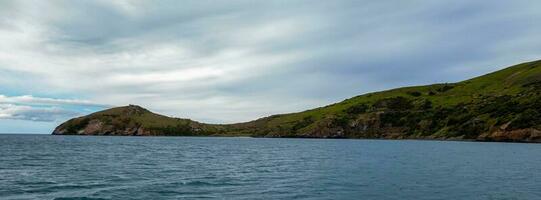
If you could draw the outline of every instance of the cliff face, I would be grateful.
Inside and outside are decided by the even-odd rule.
[[[70,134],[83,135],[114,135],[131,136],[135,136],[152,135],[151,132],[140,126],[136,124],[124,126],[116,126],[108,123],[99,119],[94,119],[88,120],[84,119],[80,121],[76,120],[74,121],[70,121],[59,126],[53,131],[53,135],[66,135]],[[80,126],[79,129],[72,127],[71,124],[76,124]]]
[[[533,142],[541,142],[541,61],[535,61],[514,66],[483,76],[457,83],[402,88],[358,96],[335,104],[298,113],[271,116],[245,123],[222,125],[203,124],[186,119],[171,118],[155,114],[143,108],[136,106],[119,107],[70,120],[57,128],[52,134],[119,135],[245,135],[259,137],[290,137],[337,138],[449,139],[462,140]]]

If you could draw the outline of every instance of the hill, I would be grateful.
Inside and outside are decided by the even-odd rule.
[[[218,125],[209,125],[200,123],[193,120],[169,117],[153,113],[146,109],[136,105],[131,105],[127,106],[112,108],[85,116],[71,119],[57,127],[52,133],[56,135],[95,135],[150,136],[166,135],[173,136],[177,135],[182,136],[191,136],[216,134],[222,132],[224,126]]]
[[[209,135],[269,137],[347,138],[439,139],[495,141],[541,142],[541,60],[517,65],[479,77],[456,83],[437,84],[424,86],[407,87],[361,95],[331,105],[302,112],[271,116],[244,123],[221,125],[204,124],[187,119],[171,118],[156,114],[137,106],[118,107],[67,121],[55,129],[53,134],[120,135]]]

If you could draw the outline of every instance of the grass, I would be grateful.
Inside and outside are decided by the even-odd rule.
[[[257,122],[266,129],[271,129],[278,130],[291,128],[306,118],[311,118],[314,122],[301,129],[308,132],[318,127],[318,122],[326,119],[339,118],[349,115],[346,111],[351,108],[360,105],[373,105],[379,101],[386,99],[400,97],[414,101],[425,100],[431,102],[433,107],[455,109],[458,105],[478,103],[484,98],[508,95],[515,96],[527,90],[525,85],[537,83],[541,81],[541,61],[536,61],[517,65],[495,72],[479,77],[456,83],[447,83],[422,86],[405,87],[384,91],[366,94],[354,97],[335,104],[302,112],[289,114],[279,115],[260,119],[250,123]],[[443,134],[448,127],[437,130],[437,134]],[[517,100],[524,101],[528,101],[528,98],[514,98]],[[488,118],[480,113],[479,118]],[[493,123],[494,119],[491,120],[487,119],[488,123]],[[529,100],[534,99],[533,95]]]

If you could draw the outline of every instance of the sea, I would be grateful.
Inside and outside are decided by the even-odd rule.
[[[202,199],[405,199],[423,200],[428,199],[456,200],[461,199],[541,199],[541,144],[402,140],[324,139],[297,139],[218,137],[124,137],[102,136],[68,136],[9,134],[1,134],[0,139],[0,199]]]

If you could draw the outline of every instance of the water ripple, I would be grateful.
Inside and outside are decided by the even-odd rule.
[[[278,139],[165,137],[93,137],[26,135],[0,135],[0,199],[311,199],[541,199],[541,158],[541,145],[528,144],[410,141]]]

